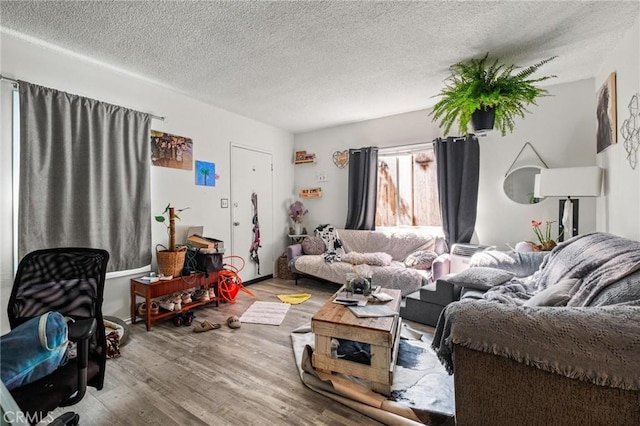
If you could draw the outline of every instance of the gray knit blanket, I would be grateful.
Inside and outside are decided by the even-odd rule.
[[[459,302],[448,305],[438,324],[432,346],[448,372],[453,374],[452,345],[460,345],[470,349],[506,357],[539,369],[596,384],[630,390],[640,390],[640,306],[621,305],[598,307],[524,307],[481,300]]]
[[[635,271],[640,270],[640,242],[635,241],[605,233],[592,233],[578,236],[560,244],[545,258],[540,267],[532,276],[520,278],[514,278],[504,285],[494,287],[485,294],[485,299],[498,301],[504,303],[521,305],[533,295],[565,279],[578,279],[573,295],[566,306],[588,306],[599,293],[610,285]]]
[[[452,351],[455,343],[472,349],[507,357],[539,369],[598,384],[625,389],[640,390],[640,300],[629,300],[609,306],[598,306],[603,299],[616,300],[616,292],[629,294],[630,286],[637,288],[640,284],[636,277],[626,281],[622,279],[640,269],[640,242],[601,233],[595,233],[575,237],[559,245],[548,255],[534,274],[526,278],[515,278],[501,286],[492,288],[484,297],[488,300],[455,302],[447,306],[441,315],[434,337],[432,346],[449,372],[453,372]],[[535,307],[521,306],[531,295],[570,277],[579,280],[567,307]],[[596,299],[593,307],[589,305]]]

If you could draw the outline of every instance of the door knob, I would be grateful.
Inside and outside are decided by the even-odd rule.
[[[241,224],[238,222],[233,222],[234,227],[235,226],[239,226]]]

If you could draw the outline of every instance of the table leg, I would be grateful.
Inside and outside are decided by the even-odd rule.
[[[150,293],[151,292],[147,291],[145,296],[146,304],[146,327],[147,331],[149,331],[151,327],[151,300]]]
[[[373,344],[370,346],[371,350],[371,368],[378,370],[383,370],[388,372],[390,368],[390,361],[391,357],[390,348]],[[371,386],[373,391],[389,396],[391,392],[390,389],[390,377],[387,381],[382,383],[378,382],[371,382]]]
[[[131,317],[131,323],[134,324],[136,323],[136,296],[134,286],[132,283],[130,286],[130,291]]]
[[[315,352],[320,355],[328,357],[332,357],[332,353],[331,342],[332,338],[329,336],[324,336],[316,334],[315,339]],[[331,373],[331,371],[326,370],[315,367],[320,371],[325,371],[323,372]]]

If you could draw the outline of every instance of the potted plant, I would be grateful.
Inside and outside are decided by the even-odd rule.
[[[530,78],[540,67],[556,58],[556,56],[542,60],[513,74],[518,67],[500,63],[498,59],[489,62],[488,53],[481,59],[473,59],[455,64],[450,67],[451,74],[446,81],[446,85],[437,96],[443,97],[435,104],[432,113],[434,121],[440,119],[440,127],[445,127],[444,133],[448,134],[456,120],[461,134],[467,134],[468,123],[472,121],[475,131],[489,130],[495,126],[504,136],[508,130],[513,132],[515,115],[523,118],[529,104],[534,104],[537,97],[549,95],[546,89],[538,88],[535,84],[557,76],[553,75],[536,78]]]
[[[293,226],[291,230],[294,235],[301,235],[303,231],[301,223],[303,218],[308,212],[308,211],[300,200],[297,200],[289,206],[289,216],[293,222]]]
[[[546,226],[544,231],[539,228],[543,223],[532,219],[531,224],[535,235],[538,240],[538,243],[530,242],[531,245],[534,251],[549,251],[553,249],[557,244],[551,237],[551,225],[556,221],[547,221]]]
[[[175,237],[175,219],[181,220],[177,214],[189,208],[179,209],[177,210],[168,204],[162,214],[155,216],[155,221],[162,223],[166,223],[168,218],[167,230],[169,237],[169,241],[168,248],[161,245],[156,246],[157,259],[159,272],[165,276],[175,276],[180,275],[183,268],[186,252],[186,247],[176,248]],[[164,250],[158,250],[158,247],[164,247]]]

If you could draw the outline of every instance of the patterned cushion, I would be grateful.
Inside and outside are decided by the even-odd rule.
[[[404,262],[406,267],[417,269],[426,270],[430,269],[433,261],[439,256],[434,252],[426,250],[419,250],[414,252],[407,257]]]
[[[322,254],[326,251],[326,247],[324,241],[319,237],[314,236],[312,237],[307,237],[302,241],[302,245],[303,253],[307,255],[318,255]]]

